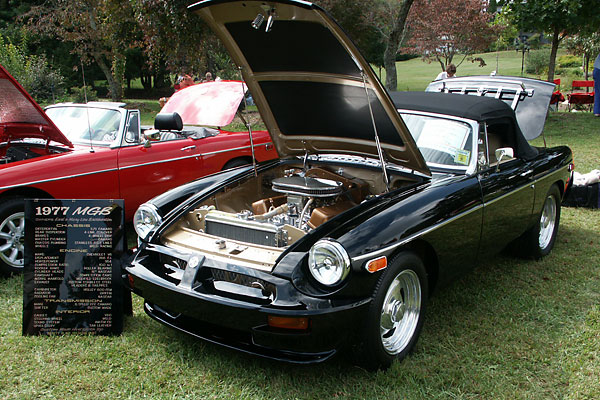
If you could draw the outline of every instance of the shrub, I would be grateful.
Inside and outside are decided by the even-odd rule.
[[[534,74],[541,75],[548,67],[550,55],[550,51],[546,49],[529,52],[527,56],[526,72]]]
[[[25,50],[26,46],[24,42],[19,46],[13,44],[6,40],[0,34],[0,62],[8,71],[31,95],[37,102],[53,101],[64,93],[63,87],[64,81],[64,77],[57,72],[51,69],[45,57],[33,55],[27,55]]]
[[[575,56],[571,55],[565,55],[558,57],[557,62],[557,63],[560,67],[565,68],[579,67],[582,65],[582,61],[580,57]]]
[[[568,76],[574,79],[579,79],[583,78],[583,72],[581,68],[579,67],[575,68],[569,68],[565,70],[565,71],[567,75]]]
[[[85,103],[87,99],[87,101],[94,101],[98,99],[97,92],[90,86],[83,87],[72,87],[70,90],[71,95],[70,97],[71,101],[78,103]]]

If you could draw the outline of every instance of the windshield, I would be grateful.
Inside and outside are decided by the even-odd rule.
[[[69,140],[74,143],[83,145],[108,146],[116,140],[121,122],[121,113],[115,110],[87,107],[80,107],[67,106],[47,108],[46,113]]]
[[[458,169],[466,169],[470,164],[472,153],[472,127],[468,124],[464,122],[437,117],[404,113],[400,113],[428,165],[445,168]]]

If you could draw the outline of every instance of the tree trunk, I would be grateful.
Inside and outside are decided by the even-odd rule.
[[[106,78],[109,86],[109,93],[112,101],[120,101],[122,98],[122,89],[120,85],[114,77],[110,67],[106,63],[102,55],[98,53],[94,53],[93,56]]]
[[[142,72],[140,74],[141,82],[143,87],[146,91],[150,91],[152,88],[152,76],[150,73]]]
[[[554,30],[550,57],[548,71],[548,76],[547,78],[548,82],[553,82],[554,78],[556,59],[557,52],[560,40],[560,36],[559,35],[560,31],[560,27],[555,27]]]
[[[413,2],[413,0],[402,0],[392,31],[389,38],[388,37],[386,48],[384,54],[384,67],[386,71],[386,80],[385,85],[388,90],[393,91],[397,90],[396,56],[403,34],[407,17]]]
[[[442,72],[446,70],[446,66],[445,66],[443,61],[438,57],[436,55],[437,60],[439,63],[441,67],[442,71]]]
[[[396,59],[396,51],[392,49],[393,45],[392,47],[389,43],[384,53],[384,67],[386,71],[386,76],[385,87],[390,91],[397,91],[397,80]]]

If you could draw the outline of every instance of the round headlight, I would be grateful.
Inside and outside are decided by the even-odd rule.
[[[350,260],[348,254],[341,244],[332,240],[322,239],[317,242],[310,250],[309,255],[309,269],[313,277],[320,283],[327,286],[332,286],[338,284],[347,276],[350,271]]]
[[[137,234],[141,239],[145,239],[150,231],[159,225],[163,221],[159,214],[155,206],[148,203],[144,203],[137,209],[134,215],[133,222],[134,228]]]

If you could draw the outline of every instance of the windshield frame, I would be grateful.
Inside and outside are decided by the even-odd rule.
[[[478,148],[479,126],[479,122],[469,119],[442,114],[418,111],[407,109],[397,109],[398,112],[406,125],[403,116],[404,114],[433,118],[439,120],[448,120],[465,124],[471,129],[471,153],[468,165],[462,166],[456,166],[445,164],[441,164],[428,161],[423,155],[428,167],[433,171],[440,172],[444,172],[457,173],[471,175],[477,170]],[[414,134],[408,129],[412,136]],[[418,141],[413,137],[415,143]],[[422,154],[423,154],[421,147],[419,148]]]
[[[92,106],[85,104],[59,104],[50,106],[45,109],[47,115],[59,128],[65,137],[67,137],[72,143],[80,146],[105,147],[113,147],[121,143],[122,135],[127,113],[126,109],[112,107]],[[83,111],[82,116],[77,119],[77,126],[83,126],[78,132],[87,132],[88,126],[87,118],[83,116],[88,116],[90,112],[94,113],[99,111],[103,111],[107,113],[118,113],[119,117],[118,122],[118,127],[115,132],[114,138],[110,141],[85,138],[80,136],[74,135],[72,131],[62,128],[63,124],[57,116],[52,116],[54,110],[65,110],[68,109],[78,109]],[[116,125],[116,118],[114,122]]]

